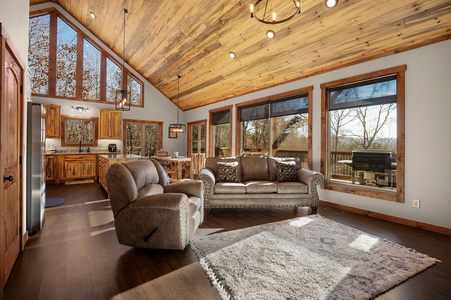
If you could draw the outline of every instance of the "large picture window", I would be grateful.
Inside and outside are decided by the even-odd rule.
[[[372,197],[402,202],[404,143],[403,137],[404,125],[404,73],[405,67],[399,67],[323,84],[322,115],[322,172],[326,178],[325,187],[342,191],[346,191]]]
[[[106,51],[89,39],[85,33],[70,22],[55,9],[49,9],[48,13],[40,11],[39,15],[31,16],[29,22],[29,67],[31,75],[31,91],[34,95],[65,99],[113,103],[116,99],[116,90],[131,90],[131,105],[138,106],[143,106],[143,83],[128,70],[120,67]]]
[[[307,168],[311,168],[311,120],[309,117],[311,114],[312,87],[307,88],[273,96],[248,103],[244,103],[237,105],[237,115],[240,129],[237,138],[237,153],[252,155],[268,155],[278,157],[300,157],[303,167]]]

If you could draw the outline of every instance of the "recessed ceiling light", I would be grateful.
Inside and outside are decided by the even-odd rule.
[[[230,58],[235,59],[236,58],[236,54],[234,52],[230,52],[229,54]]]
[[[96,17],[96,15],[92,12],[90,12],[90,14],[91,18],[95,19]]]
[[[271,39],[275,37],[275,32],[271,30],[268,30],[266,33],[267,37]]]
[[[338,4],[338,0],[325,0],[325,4],[328,8],[332,8],[336,6]]]

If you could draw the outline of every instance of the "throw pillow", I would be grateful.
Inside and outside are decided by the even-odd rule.
[[[238,166],[238,162],[217,162],[217,169],[218,173],[217,176],[218,182],[239,182]]]
[[[276,167],[277,181],[281,182],[292,181],[298,181],[297,174],[296,165],[295,161],[289,161],[285,162],[275,161]]]

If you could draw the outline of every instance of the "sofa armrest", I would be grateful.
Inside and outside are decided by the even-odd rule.
[[[180,193],[163,193],[161,194],[157,194],[145,196],[137,199],[132,203],[130,203],[128,207],[134,209],[148,209],[154,209],[179,210],[181,204],[187,206],[188,204],[188,196],[184,195]]]
[[[203,191],[202,182],[199,180],[187,180],[187,181],[172,183],[164,186],[164,193],[181,193],[185,194],[189,196],[194,196],[203,199]]]
[[[200,180],[202,180],[204,189],[204,206],[206,211],[208,211],[209,207],[209,197],[214,194],[214,187],[216,182],[214,173],[211,169],[207,168],[205,168],[201,170],[199,177]]]
[[[323,183],[324,179],[324,176],[319,172],[314,171],[312,170],[301,168],[302,169],[298,169],[298,177],[299,181],[308,185],[309,189],[309,194],[311,194],[313,198],[314,203],[314,207],[318,207],[319,205],[319,197],[318,193],[317,186]]]

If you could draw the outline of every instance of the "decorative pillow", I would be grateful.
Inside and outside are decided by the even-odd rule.
[[[295,161],[287,161],[285,162],[275,161],[276,167],[277,181],[281,182],[285,182],[289,181],[290,182],[294,181],[298,181],[297,174],[296,165]]]
[[[238,162],[217,162],[217,176],[218,182],[240,182],[239,180],[238,167]]]

